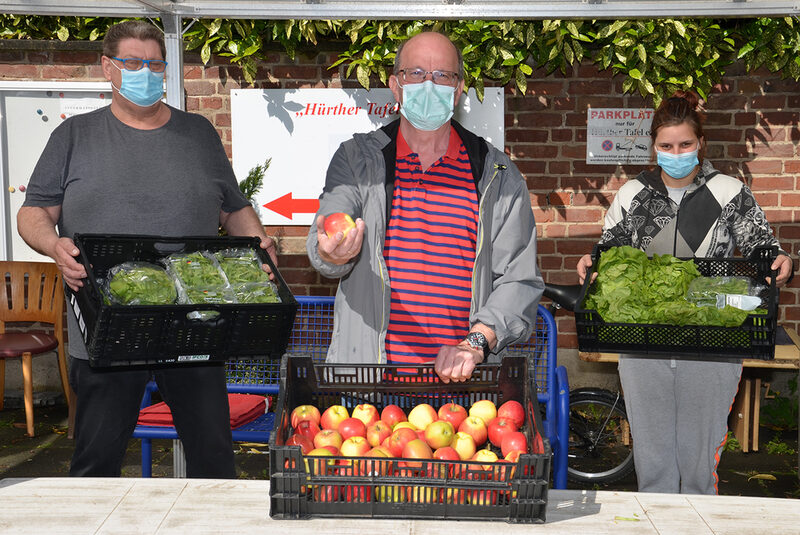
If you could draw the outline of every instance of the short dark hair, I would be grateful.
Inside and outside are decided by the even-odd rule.
[[[659,130],[664,127],[675,126],[685,123],[689,124],[698,139],[704,138],[703,125],[705,121],[705,115],[699,108],[699,96],[691,91],[677,90],[670,98],[663,100],[653,115],[651,126],[651,139],[654,145]],[[702,162],[705,152],[705,143],[698,153],[698,159]]]
[[[134,20],[129,20],[111,26],[107,31],[103,41],[103,55],[110,57],[118,55],[119,48],[119,44],[122,40],[131,38],[143,41],[153,40],[158,43],[162,54],[162,58],[166,58],[166,50],[163,31],[149,22]]]
[[[450,38],[450,37],[442,32],[429,32],[432,33],[437,33],[447,38],[452,45],[457,55],[457,62],[459,79],[464,80],[464,69],[462,52]],[[401,43],[398,47],[396,52],[393,73],[397,76],[401,67],[400,60],[402,51],[405,45],[410,39],[410,38]],[[425,33],[424,31],[419,33]]]

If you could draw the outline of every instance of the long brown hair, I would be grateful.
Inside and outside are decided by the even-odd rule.
[[[655,147],[655,140],[659,130],[664,127],[675,126],[685,123],[690,125],[698,139],[704,139],[703,124],[705,120],[705,114],[699,110],[699,97],[695,92],[678,90],[670,98],[663,100],[653,115],[651,126],[651,139]],[[706,146],[705,141],[698,152],[698,160],[702,162],[704,158]]]

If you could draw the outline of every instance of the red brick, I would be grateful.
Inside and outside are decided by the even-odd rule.
[[[743,162],[742,167],[746,173],[755,174],[778,174],[782,172],[782,161],[770,160],[768,161],[759,161]]]
[[[558,153],[558,148],[551,144],[522,144],[518,143],[513,146],[513,154],[515,158],[547,158],[551,159],[557,157]]]
[[[592,248],[596,244],[596,240],[590,240],[571,239],[567,240],[560,240],[557,244],[557,250],[559,254],[566,255],[582,255],[591,252]]]
[[[758,95],[750,98],[750,108],[758,110],[765,109],[783,109],[786,105],[786,95],[772,95]]]
[[[539,265],[540,269],[545,270],[561,270],[563,263],[561,256],[544,256],[540,254],[538,256]]]
[[[0,64],[0,78],[15,79],[37,79],[38,68],[36,66],[28,65],[6,65]]]
[[[550,129],[550,135],[551,141],[558,142],[572,141],[573,133],[571,129]]]
[[[709,113],[706,120],[705,124],[708,125],[722,126],[726,126],[730,125],[733,115],[730,113],[724,113],[718,112],[716,113]]]
[[[787,107],[790,108],[800,108],[800,95],[794,94],[796,95],[789,95],[787,99]]]
[[[73,80],[74,79],[84,79],[85,67],[81,65],[45,65],[41,67],[41,77],[45,79]]]
[[[568,226],[568,235],[572,238],[591,238],[594,242],[598,241],[602,233],[603,223],[590,224],[586,223],[582,224],[578,223],[573,223]],[[573,199],[573,203],[577,205],[575,199]]]
[[[505,101],[505,107],[506,111],[513,112],[528,111],[543,110],[548,108],[548,102],[546,98],[542,97],[530,97],[526,98],[522,97],[508,97]]]
[[[732,82],[728,80],[724,80],[719,83],[712,86],[711,95],[718,95],[722,93],[728,93],[732,91]]]
[[[561,111],[574,111],[576,108],[576,99],[572,97],[566,96],[561,96],[552,98],[552,105],[554,110]]]
[[[563,191],[561,192],[551,192],[548,196],[548,203],[553,206],[568,206],[572,205],[572,192]]]
[[[783,127],[772,127],[768,128],[749,128],[745,130],[745,139],[752,140],[757,140],[761,142],[784,141],[786,140],[786,134],[787,128]]]
[[[201,80],[188,80],[183,84],[188,95],[197,96],[207,96],[217,94],[217,84],[211,81]]]
[[[784,207],[796,207],[800,206],[800,193],[780,193],[780,204],[776,203],[764,203],[761,201],[759,196],[756,197],[760,205],[765,206],[769,206],[778,205]]]
[[[604,216],[604,210],[593,208],[577,207],[573,207],[565,210],[561,220],[568,222],[596,222],[601,221]]]
[[[555,254],[555,241],[550,239],[541,239],[537,241],[537,254]]]
[[[583,144],[565,144],[561,146],[561,154],[562,158],[571,159],[585,159],[586,155],[586,146]]]
[[[565,86],[564,82],[552,81],[537,81],[528,83],[526,91],[526,95],[563,95]]]
[[[800,160],[791,160],[784,162],[786,173],[800,173]]]
[[[705,128],[706,139],[714,140],[714,142],[731,141],[742,141],[743,137],[743,130],[736,128]]]
[[[568,93],[572,95],[585,94],[607,95],[611,93],[612,87],[611,81],[607,80],[593,80],[591,81],[571,81],[568,85]]]
[[[738,126],[751,126],[757,124],[757,117],[756,113],[752,112],[744,112],[740,113],[736,113],[734,116],[734,124]]]
[[[789,190],[794,189],[794,178],[786,176],[771,177],[767,176],[767,177],[754,177],[750,186],[753,191]]]
[[[548,223],[544,228],[544,235],[549,238],[562,238],[567,236],[567,230],[568,226],[564,224],[552,223]]]
[[[583,149],[583,161],[573,160],[573,172],[583,174],[606,174],[610,175],[614,173],[616,169],[616,165],[594,165],[585,163],[585,145]]]
[[[736,110],[743,109],[747,103],[748,100],[746,96],[734,94],[711,94],[707,103],[707,108],[710,110],[730,110],[728,109]]]
[[[546,162],[541,161],[525,160],[519,160],[514,162],[519,170],[523,174],[541,174],[545,173],[546,167]]]
[[[548,175],[545,176],[527,177],[526,182],[528,189],[539,190],[545,190],[549,191],[557,187],[558,179]],[[533,162],[537,164],[541,164],[541,162]],[[543,170],[540,174],[544,174]]]
[[[530,129],[523,129],[514,127],[516,128],[511,128],[506,131],[506,142],[512,141],[512,140],[518,143],[546,143],[548,140],[548,131],[545,129],[538,130]]]
[[[790,78],[784,79],[768,79],[764,81],[764,91],[767,93],[793,93],[795,94],[800,93],[800,82],[794,80]]]
[[[200,100],[201,104],[200,104],[203,109],[216,110],[222,109],[223,105],[222,98],[218,97],[202,97]]]
[[[587,138],[587,132],[585,128],[579,128],[575,130],[575,141],[578,142],[586,142]]]
[[[297,66],[277,65],[272,68],[273,75],[277,78],[293,80],[301,79],[317,79],[319,76],[319,68],[315,66]]]
[[[577,99],[577,110],[585,110],[589,108],[620,108],[625,107],[625,102],[623,96],[596,95],[598,96],[582,96]]]
[[[574,189],[579,191],[590,190],[597,190],[603,187],[605,180],[603,177],[593,177],[565,176],[560,179],[562,188],[567,189]]]
[[[569,113],[565,114],[564,126],[581,126],[585,127],[587,122],[586,114],[584,110],[583,112]]]
[[[82,65],[99,63],[101,55],[100,52],[85,51],[55,51],[53,54],[53,63],[81,64]]]
[[[31,63],[43,63],[43,61],[38,61],[34,60],[30,57],[31,53],[30,52],[27,59],[25,55],[22,51],[14,50],[0,50],[0,63],[14,63],[26,61],[26,60]],[[40,58],[42,56],[40,53]],[[46,54],[44,57],[46,58]]]
[[[539,224],[552,221],[555,216],[552,209],[544,210],[534,205],[532,209],[535,221]]]
[[[195,97],[187,96],[186,101],[186,111],[197,112],[200,108],[200,97]]]
[[[591,64],[583,63],[578,66],[577,71],[577,76],[581,78],[611,78],[613,75],[613,71],[610,69],[599,70],[596,64]]]
[[[521,113],[517,114],[517,123],[523,127],[548,127],[561,126],[563,122],[563,116],[558,113],[548,113],[538,112],[536,113]]]
[[[563,161],[552,161],[548,163],[548,172],[552,175],[562,175],[570,173],[570,163]]]
[[[603,192],[585,192],[575,193],[573,197],[573,204],[576,206],[593,205],[597,205],[605,207],[609,207],[615,194]]]
[[[746,95],[759,94],[762,92],[762,85],[761,81],[754,77],[750,78],[741,79],[737,81],[737,89],[738,93]]]
[[[777,193],[753,192],[754,196],[759,205],[766,211],[770,208],[781,205],[782,206],[800,206],[800,194],[797,194],[797,198],[798,204],[791,204],[784,199],[782,203],[779,203],[779,197]]]
[[[787,125],[792,124],[796,125],[800,120],[800,112],[777,111],[775,112],[764,112],[760,113],[760,117],[759,124],[764,125],[764,124],[771,125]]]
[[[215,117],[214,124],[218,127],[222,126],[231,127],[231,117],[229,113],[218,113],[213,117]]]

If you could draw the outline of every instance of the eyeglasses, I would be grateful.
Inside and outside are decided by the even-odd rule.
[[[439,85],[455,85],[459,79],[459,74],[455,72],[438,70],[430,71],[426,71],[419,68],[407,69],[399,70],[398,72],[402,77],[402,81],[410,83],[422,83],[426,78],[429,73],[433,82]]]
[[[149,70],[155,73],[160,73],[165,71],[168,62],[161,60],[146,60],[139,58],[127,58],[109,57],[112,59],[122,62],[124,69],[130,71],[137,71],[141,69],[146,65],[148,66]]]

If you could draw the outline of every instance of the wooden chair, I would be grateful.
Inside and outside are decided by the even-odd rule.
[[[67,376],[66,358],[63,337],[63,318],[64,294],[61,274],[54,263],[10,261],[0,261],[0,408],[2,410],[5,378],[5,358],[22,358],[22,364],[27,432],[29,436],[34,436],[33,419],[33,396],[32,357],[57,349],[58,362],[62,385],[68,404],[72,402]],[[23,332],[6,332],[6,324],[14,322],[35,323],[47,323],[53,325],[53,335],[36,329]]]

